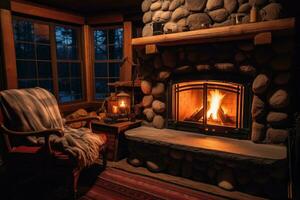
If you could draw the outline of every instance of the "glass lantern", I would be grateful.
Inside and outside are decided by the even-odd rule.
[[[118,114],[119,112],[118,106],[118,102],[117,97],[115,93],[112,93],[110,97],[108,99],[108,113],[111,114]]]
[[[130,100],[130,96],[129,94],[124,92],[125,91],[121,91],[121,92],[117,94],[118,109],[120,114],[126,114],[126,115],[130,113],[130,107],[131,103]]]

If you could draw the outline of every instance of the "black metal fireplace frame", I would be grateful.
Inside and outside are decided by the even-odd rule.
[[[168,101],[167,110],[167,128],[173,129],[193,132],[211,135],[227,137],[239,139],[250,139],[251,109],[251,101],[252,97],[251,88],[252,79],[248,76],[244,76],[240,74],[230,73],[218,74],[214,73],[210,74],[196,74],[190,74],[177,76],[177,75],[172,76],[168,86],[167,93],[167,103]],[[243,111],[243,121],[242,128],[234,128],[230,127],[220,126],[205,124],[201,124],[185,121],[178,121],[173,119],[172,112],[172,85],[184,82],[189,82],[191,81],[212,81],[230,83],[235,83],[243,85],[243,89],[244,95],[243,102],[244,104],[242,109]],[[206,98],[203,99],[206,100]]]

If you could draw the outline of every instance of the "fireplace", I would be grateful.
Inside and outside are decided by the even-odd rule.
[[[244,84],[224,81],[200,80],[198,81],[188,81],[175,83],[171,83],[169,90],[169,97],[168,101],[169,106],[168,115],[168,128],[211,134],[244,139],[248,138],[248,121],[250,120],[245,118],[249,113],[245,106],[248,101],[245,97],[247,90]]]

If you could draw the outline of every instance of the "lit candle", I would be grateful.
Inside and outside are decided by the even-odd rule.
[[[118,106],[113,105],[112,110],[113,114],[117,114],[118,112]]]
[[[121,100],[119,105],[120,111],[122,114],[126,113],[126,105],[124,100]]]
[[[120,103],[120,107],[123,108],[127,107],[126,106],[125,102],[124,101],[123,99]]]

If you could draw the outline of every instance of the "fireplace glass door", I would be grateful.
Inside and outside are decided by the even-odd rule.
[[[190,124],[195,124],[205,128],[212,127],[219,127],[234,129],[239,128],[243,128],[243,111],[244,89],[243,85],[235,83],[229,83],[214,81],[193,81],[191,82],[183,82],[172,85],[172,117],[174,121]]]

